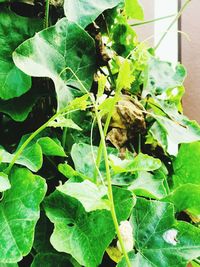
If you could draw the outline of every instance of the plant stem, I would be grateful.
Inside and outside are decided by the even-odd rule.
[[[154,49],[155,50],[157,50],[163,40],[169,31],[173,26],[176,22],[181,16],[183,12],[187,6],[191,1],[192,0],[186,0],[185,2],[176,16],[169,26],[160,39]]]
[[[108,187],[108,195],[110,202],[111,214],[116,231],[119,242],[128,267],[131,267],[131,264],[127,253],[125,249],[124,245],[119,228],[119,227],[115,210],[114,202],[113,197],[112,187],[112,183],[110,171],[109,163],[106,145],[105,140],[104,130],[103,130],[100,116],[98,112],[98,109],[95,104],[95,113],[97,120],[99,130],[101,139],[102,148],[104,156],[106,171],[106,175]]]
[[[49,123],[57,118],[57,116],[58,116],[63,113],[69,108],[67,107],[66,107],[58,112],[53,116],[45,123],[41,126],[34,132],[29,136],[16,153],[13,158],[5,172],[8,176],[10,172],[17,159],[19,158],[23,151],[34,138],[41,132],[46,128],[48,127]],[[75,111],[76,110],[70,110],[68,113]]]
[[[103,133],[104,131],[104,136],[106,136],[110,123],[114,110],[115,106],[116,103],[120,94],[120,91],[116,91],[116,93],[113,99],[112,105],[111,105],[109,114],[108,114],[105,124],[104,129]],[[98,169],[101,161],[101,160],[103,149],[103,147],[102,140],[101,140],[98,150],[98,152],[96,162],[97,167]],[[97,169],[95,169],[94,176],[94,180],[97,181],[97,177],[98,173],[97,174]]]
[[[175,14],[171,15],[165,16],[158,18],[154,19],[141,22],[137,23],[130,24],[130,26],[139,26],[151,23],[162,20],[170,18],[175,16]]]
[[[95,99],[91,96],[86,88],[76,74],[71,68],[68,67],[64,69],[67,70],[71,71],[74,76],[83,89],[90,97],[91,101],[94,106],[95,114],[97,121],[98,126],[101,139],[102,148],[103,154],[104,152],[104,157],[106,169],[106,175],[108,187],[108,197],[110,201],[111,214],[112,218],[115,228],[120,245],[128,267],[131,267],[130,261],[127,252],[126,252],[122,237],[120,232],[116,214],[115,210],[114,199],[113,201],[112,183],[110,171],[109,163],[106,145],[105,140],[105,136],[101,121],[101,118],[98,111],[98,108],[96,104]],[[119,94],[121,90],[117,90],[116,94]],[[111,114],[110,118],[110,120],[112,116]]]
[[[48,28],[49,26],[49,14],[50,0],[46,0],[45,3],[45,9],[44,24],[44,28]]]

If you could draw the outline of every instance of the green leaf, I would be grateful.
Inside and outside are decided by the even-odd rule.
[[[0,263],[0,267],[18,267],[18,264],[16,263]]]
[[[41,30],[41,20],[22,17],[17,15],[6,8],[1,10],[0,23],[0,37],[1,35],[0,44],[1,49],[0,52],[0,98],[7,100],[16,97],[20,96],[29,90],[31,86],[31,78],[24,73],[16,67],[13,61],[12,56],[13,51],[17,48],[17,46],[27,39],[34,35],[35,32]]]
[[[160,199],[166,196],[166,191],[163,183],[165,178],[164,178],[158,173],[153,174],[146,172],[142,171],[138,173],[137,177],[128,188],[129,190],[133,191],[136,195],[140,196],[144,196],[146,197]]]
[[[110,205],[108,199],[104,198],[107,196],[107,188],[103,186],[98,186],[95,184],[87,180],[84,181],[80,183],[72,182],[69,181],[64,184],[57,187],[57,190],[80,201],[83,206],[87,212],[93,211],[99,209],[105,209],[110,210]]]
[[[158,95],[163,93],[164,92],[168,89],[172,89],[182,85],[187,73],[186,74],[186,69],[180,64],[177,65],[175,71],[171,63],[159,60],[159,59],[152,57],[151,57],[148,64],[148,72],[147,76],[148,76],[147,82],[144,90],[143,91],[142,96],[145,97],[149,94],[153,95],[158,94]]]
[[[49,137],[41,137],[43,138],[39,138],[38,141],[37,141],[41,148],[44,155],[49,156],[55,156],[66,157],[66,155],[60,143],[57,139],[53,139]]]
[[[200,140],[200,127],[196,121],[191,121],[186,117],[180,114],[176,113],[174,113],[171,120],[166,117],[160,116],[156,116],[157,123],[154,123],[150,131],[155,139],[159,142],[164,149],[166,149],[169,154],[172,155],[176,156],[178,152],[178,145],[184,143],[189,143],[193,142],[198,141]]]
[[[61,116],[63,115],[59,116],[53,121],[49,122],[48,126],[50,127],[54,127],[55,128],[59,127],[64,128],[62,127],[70,128],[78,130],[83,130],[75,123],[74,123],[72,119],[67,119],[63,116]]]
[[[90,178],[79,172],[74,170],[69,164],[65,163],[63,164],[59,164],[58,167],[59,172],[63,174],[63,175],[69,179],[71,179],[71,181],[77,181],[75,182],[79,181],[80,182],[86,180],[90,180]]]
[[[55,265],[61,267],[73,267],[72,263],[69,261],[69,257],[66,255],[59,253],[40,253],[35,256],[33,261],[31,265],[31,267],[54,267]]]
[[[110,33],[110,39],[112,43],[112,49],[116,51],[117,54],[123,57],[128,57],[134,50],[138,42],[137,40],[137,36],[135,32],[132,27],[128,24],[126,18],[122,14],[118,14],[120,15],[116,16],[113,25],[111,26]]]
[[[199,217],[200,217],[200,204],[199,206],[200,200],[200,185],[189,184],[189,183],[181,186],[180,186],[169,194],[166,198],[162,199],[162,201],[171,202],[173,203],[176,209],[176,211],[180,212],[181,211],[187,211],[194,216]]]
[[[115,231],[110,212],[106,210],[99,210],[88,213],[84,210],[83,205],[74,198],[68,196],[58,191],[56,191],[45,199],[44,205],[46,213],[50,220],[54,223],[55,227],[54,231],[51,237],[51,243],[57,251],[68,253],[72,255],[81,265],[95,267],[101,263],[103,255],[106,249],[115,236]],[[119,222],[128,218],[133,206],[133,198],[131,192],[118,188],[114,188],[114,198],[116,207],[116,211]]]
[[[131,68],[132,68],[132,62],[129,60],[125,59],[124,62],[121,63],[120,67],[119,72],[116,83],[117,90],[120,91],[123,89],[130,89],[131,87],[131,85],[135,78],[133,75]]]
[[[140,254],[139,253],[135,254],[134,252],[130,252],[129,254],[128,252],[129,259],[131,263],[131,266],[138,267],[154,267],[157,265],[154,265],[145,258]],[[117,267],[127,267],[126,261],[124,257],[117,265]]]
[[[37,253],[44,253],[55,252],[55,251],[50,242],[50,237],[53,231],[53,225],[45,215],[45,211],[41,210],[40,215],[40,217],[36,225],[35,229],[35,233],[33,247]]]
[[[73,161],[75,166],[76,171],[77,171],[91,178],[93,178],[94,173],[95,169],[95,165],[94,164],[96,159],[97,151],[97,147],[93,147],[93,148],[89,145],[82,143],[78,143],[80,144],[75,144],[72,146],[71,155]]]
[[[26,167],[32,171],[35,172],[37,172],[42,166],[43,159],[42,158],[42,151],[40,145],[36,143],[31,146],[28,146],[19,157],[15,162],[15,163]],[[13,159],[16,153],[11,154],[4,150],[5,149],[0,148],[0,150],[2,154],[2,162],[5,163],[10,163]]]
[[[32,247],[34,234],[34,230],[36,223],[39,218],[39,205],[43,199],[46,192],[46,185],[44,180],[39,176],[33,175],[31,172],[24,168],[15,168],[13,172],[12,171],[10,177],[11,185],[11,189],[4,193],[4,197],[0,204],[0,220],[1,224],[0,243],[0,258],[2,263],[13,263],[17,262],[21,260],[23,256],[27,255],[30,251]]]
[[[37,139],[37,138],[33,139],[23,151],[21,155],[19,157],[15,162],[15,164],[18,164],[26,167],[31,170],[31,171],[36,172],[42,167],[43,161],[43,154],[47,156],[55,156],[66,157],[66,155],[60,143],[57,139],[52,139],[49,137],[41,137]],[[1,147],[0,146],[0,150],[2,158],[2,162],[5,163],[10,163],[19,149],[26,140],[30,135],[29,133],[28,135],[24,135],[21,139],[19,144],[16,150],[13,154],[11,154],[6,151]]]
[[[132,18],[130,19],[144,20],[144,14],[143,9],[141,5],[138,0],[125,0],[125,9],[127,17]]]
[[[186,267],[187,262],[200,256],[200,230],[197,228],[185,222],[175,220],[173,206],[172,204],[155,201],[151,201],[138,198],[130,220],[133,226],[134,232],[134,236],[136,243],[135,248],[138,253],[135,259],[136,267],[140,267],[141,262],[145,263],[141,266],[162,267],[173,266]],[[120,267],[125,265],[119,265]]]
[[[146,154],[140,153],[134,158],[130,159],[126,159],[122,160],[114,155],[110,155],[109,157],[111,160],[111,166],[115,173],[131,172],[142,171],[152,171],[160,168],[161,166],[162,165],[160,160]]]
[[[2,172],[0,172],[0,192],[3,192],[11,188],[11,186],[10,182],[8,178],[8,175]]]
[[[89,91],[93,80],[93,75],[95,71],[95,53],[94,40],[78,25],[63,18],[57,22],[54,26],[48,28],[38,33],[32,38],[23,43],[17,48],[13,54],[13,58],[16,65],[27,74],[36,77],[48,77],[52,79],[55,85],[57,96],[58,106],[58,110],[65,107],[73,98],[73,90],[69,87],[72,86],[81,89],[85,94],[85,92],[80,83],[81,82]],[[80,81],[72,74],[71,70],[75,73]]]
[[[80,0],[65,0],[64,3],[64,8],[65,14],[68,20],[76,22],[78,24],[84,28],[89,24],[91,23],[104,11],[108,9],[114,8],[116,6],[120,3],[121,3],[121,0],[96,0],[95,2],[91,0],[82,1]]]
[[[28,116],[28,114],[32,111],[33,107],[39,98],[40,98],[46,95],[46,94],[45,90],[41,90],[41,88],[32,88],[32,90],[31,90],[25,94],[24,94],[20,97],[15,98],[8,100],[1,100],[0,98],[0,112],[1,112],[11,117],[13,120],[18,121],[20,122],[25,120]]]
[[[189,183],[191,183],[195,185],[200,185],[200,167],[199,163],[200,159],[200,142],[193,142],[195,143],[187,144],[182,144],[176,159],[173,162],[174,175],[173,176],[174,187],[176,188],[182,185]]]

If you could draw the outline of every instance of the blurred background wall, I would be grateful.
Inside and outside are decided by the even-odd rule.
[[[188,71],[188,76],[185,82],[186,93],[183,100],[184,112],[191,119],[196,119],[200,124],[200,0],[192,0],[186,9],[180,21],[168,35],[158,52],[159,57],[165,60],[171,60],[175,62],[178,60],[182,62],[186,67]],[[140,0],[140,3],[143,5],[145,14],[145,20],[150,20],[154,18],[162,17],[164,15],[169,15],[177,12],[178,9],[186,0]],[[156,44],[158,39],[159,31],[166,28],[173,19],[171,18],[166,20],[155,23],[139,26],[135,28],[139,35],[141,41],[149,37],[155,35],[149,41],[151,45]],[[177,28],[189,35],[190,40],[187,39],[184,34],[180,34],[178,39]]]

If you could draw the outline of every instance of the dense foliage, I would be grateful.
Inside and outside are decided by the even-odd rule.
[[[131,20],[144,20],[143,10],[138,0],[93,0],[35,1],[18,1],[0,0],[0,118],[1,122],[0,143],[0,267],[29,266],[33,267],[74,266],[98,267],[96,266],[173,267],[198,266],[200,251],[200,231],[199,227],[200,213],[200,126],[183,115],[181,101],[184,91],[183,83],[186,76],[186,69],[179,63],[175,66],[156,57],[156,49],[149,47],[145,41],[139,43],[136,32],[136,27],[130,25]]]

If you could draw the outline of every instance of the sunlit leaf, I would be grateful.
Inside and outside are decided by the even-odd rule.
[[[87,212],[88,212],[99,209],[105,209],[110,210],[110,205],[108,199],[106,198],[107,194],[107,188],[103,186],[99,186],[99,187],[93,183],[87,180],[84,181],[80,183],[72,182],[69,181],[64,184],[57,187],[57,190],[80,201],[83,206]]]
[[[78,88],[85,93],[82,84],[88,90],[90,90],[95,70],[95,51],[93,39],[78,25],[63,18],[57,22],[57,24],[38,33],[32,38],[21,44],[15,51],[13,55],[13,58],[16,65],[27,74],[36,77],[48,77],[52,79],[55,85],[57,95],[58,109],[65,107],[73,98],[73,91],[70,86]],[[75,77],[71,70],[75,73],[77,77]]]
[[[115,231],[110,212],[106,210],[99,210],[87,213],[84,209],[80,202],[79,202],[74,198],[68,196],[58,191],[56,191],[48,197],[47,197],[44,204],[46,213],[49,218],[54,224],[55,228],[51,238],[51,242],[55,249],[61,252],[65,252],[72,255],[81,265],[94,267],[100,265],[105,250],[115,236]],[[119,221],[126,220],[130,214],[133,206],[133,198],[130,192],[124,189],[114,188],[114,196],[116,213]]]
[[[125,8],[126,14],[129,18],[134,19],[143,20],[144,18],[144,14],[143,9],[139,2],[139,0],[125,0]]]
[[[82,1],[80,0],[65,0],[64,3],[64,8],[66,17],[71,21],[73,21],[77,23],[84,28],[89,24],[93,22],[104,10],[110,9],[116,6],[120,3],[121,3],[121,0],[96,0],[95,2],[91,0]]]
[[[11,189],[4,193],[4,197],[0,204],[0,258],[2,263],[13,263],[17,262],[21,260],[23,256],[27,255],[30,251],[33,244],[34,231],[36,223],[39,218],[39,205],[44,197],[46,190],[46,186],[45,182],[41,177],[34,175],[26,169],[20,168],[13,171],[10,176],[11,185]]]

